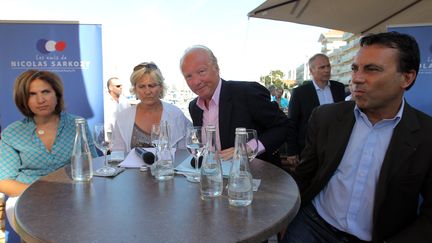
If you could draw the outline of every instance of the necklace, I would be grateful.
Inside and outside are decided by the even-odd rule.
[[[45,131],[41,129],[38,129],[37,132],[39,135],[44,135],[45,133]]]

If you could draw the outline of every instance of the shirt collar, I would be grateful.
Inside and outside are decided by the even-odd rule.
[[[214,102],[218,107],[220,96],[221,85],[222,83],[220,78],[217,86],[214,92],[211,100],[210,101],[210,102]],[[197,99],[197,105],[201,110],[205,110],[206,109],[204,99],[203,99],[199,97]]]
[[[391,121],[392,119],[393,123],[394,121],[393,128],[398,124],[402,117],[403,112],[405,103],[404,99],[402,99],[402,103],[400,107],[400,108],[397,113],[393,118],[389,119],[385,119],[383,120]],[[354,109],[354,113],[356,120],[357,120],[362,117],[364,119],[369,121],[366,115],[367,114],[364,114],[356,104]]]
[[[319,87],[314,79],[312,79],[312,82],[316,90],[321,90],[321,88]],[[326,87],[330,87],[331,84],[328,80],[326,86]]]

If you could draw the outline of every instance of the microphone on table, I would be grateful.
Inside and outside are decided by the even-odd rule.
[[[203,156],[200,156],[198,159],[198,168],[201,168],[203,159]],[[193,156],[190,163],[193,168],[196,168],[195,163],[196,165],[195,160],[195,159]]]
[[[135,147],[135,151],[136,155],[142,159],[146,164],[151,165],[154,163],[155,159],[155,157],[153,153],[146,150],[140,147]]]

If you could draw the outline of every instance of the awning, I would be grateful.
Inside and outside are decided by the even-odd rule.
[[[407,25],[416,24],[432,24],[432,0],[267,0],[248,14],[249,17],[277,20],[316,26],[358,34],[362,34],[370,32],[383,32],[387,30],[387,26]]]

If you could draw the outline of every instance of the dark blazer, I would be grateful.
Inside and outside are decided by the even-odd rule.
[[[417,110],[405,103],[401,120],[395,128],[384,158],[377,184],[374,201],[372,241],[380,242],[432,242],[432,118]],[[320,106],[311,114],[306,140],[306,146],[302,154],[302,160],[295,172],[294,176],[300,187],[302,206],[309,202],[325,187],[336,170],[343,156],[355,122],[353,101],[339,103]],[[419,194],[423,197],[424,201],[418,214]]]
[[[317,93],[314,86],[312,81],[310,81],[305,84],[299,86],[293,90],[289,103],[288,116],[293,122],[297,133],[296,137],[297,137],[296,147],[294,151],[290,151],[289,154],[290,155],[300,154],[305,146],[305,138],[307,126],[308,121],[311,113],[314,108],[320,105]],[[337,102],[344,101],[345,97],[345,88],[343,84],[336,81],[330,80],[330,89],[335,103]]]
[[[264,146],[267,151],[258,157],[259,158],[280,166],[280,159],[278,154],[278,150],[282,144],[286,141],[288,132],[294,133],[294,128],[282,111],[278,107],[275,103],[270,101],[270,96],[268,90],[261,85],[255,82],[228,81],[222,80],[219,104],[219,131],[220,135],[221,149],[226,149],[234,146],[235,134],[235,128],[242,127],[256,129],[258,134],[258,138]],[[194,125],[201,126],[202,122],[203,111],[196,105],[197,99],[195,99],[189,103],[189,111]]]

